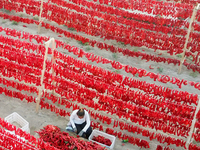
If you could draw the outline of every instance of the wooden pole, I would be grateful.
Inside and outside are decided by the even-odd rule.
[[[183,50],[184,51],[181,59],[179,68],[178,73],[179,74],[180,74],[182,66],[183,63],[185,59],[185,55],[187,48],[187,46],[189,38],[190,32],[191,32],[192,24],[195,19],[196,14],[199,7],[199,3],[196,7],[194,7],[192,15],[189,26],[188,31],[187,33],[185,42]]]
[[[48,51],[49,46],[52,41],[52,49],[53,47],[52,55],[52,67],[53,65],[55,62],[54,56],[55,44],[55,39],[53,38],[52,37],[49,41],[45,42],[45,45],[46,49],[44,58],[43,67],[41,78],[41,88],[40,86],[39,91],[37,99],[36,112],[38,112],[39,105],[41,96],[42,94],[42,92],[44,88],[43,83],[45,70],[46,68],[46,62]],[[51,70],[52,71],[52,75],[54,75],[54,71],[53,66]],[[52,82],[54,86],[54,79]],[[52,94],[54,91],[53,89],[53,91]]]
[[[40,82],[41,85],[39,89],[39,91],[36,104],[36,112],[38,112],[39,105],[42,92],[43,88],[44,89],[43,85],[44,75],[46,68],[46,62],[48,51],[49,46],[49,42],[48,40],[45,44],[46,49],[44,58],[43,67],[41,78],[41,84]]]
[[[42,13],[43,9],[43,0],[41,0],[40,12],[39,17],[39,22],[38,29],[38,33],[40,33],[40,28],[42,19],[41,18]]]
[[[187,137],[186,148],[188,150],[189,146],[189,145],[191,142],[192,140],[193,142],[193,138],[191,141],[192,135],[194,131],[196,120],[196,116],[200,109],[200,99],[198,100],[198,104],[195,111],[194,117],[192,121],[191,130],[190,128],[188,139]],[[200,98],[200,97],[197,97],[199,98]]]

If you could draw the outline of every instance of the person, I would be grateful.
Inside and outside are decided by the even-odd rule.
[[[70,116],[70,120],[66,128],[66,130],[75,132],[76,133],[80,136],[84,138],[87,138],[88,139],[92,132],[92,128],[90,126],[90,120],[89,113],[85,110],[82,108],[80,109],[74,110]]]

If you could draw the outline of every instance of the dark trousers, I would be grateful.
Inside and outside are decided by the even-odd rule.
[[[86,123],[85,121],[84,123],[80,124],[75,124],[75,125],[77,129],[77,133],[78,135],[80,131],[85,127]],[[90,126],[86,131],[86,138],[88,139],[92,132],[92,128]]]

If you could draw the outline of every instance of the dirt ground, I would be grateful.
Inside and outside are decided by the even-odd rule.
[[[200,77],[199,73],[193,73],[192,70],[188,70],[183,65],[181,74],[178,74],[178,67],[171,64],[163,63],[158,63],[150,61],[148,62],[139,58],[122,56],[122,54],[114,54],[110,52],[105,50],[101,50],[96,47],[92,47],[88,45],[83,45],[79,42],[73,39],[65,38],[63,34],[62,37],[58,37],[59,34],[53,32],[42,27],[39,35],[50,37],[49,36],[80,48],[88,52],[91,52],[95,54],[111,60],[115,60],[120,62],[125,65],[128,65],[144,69],[151,72],[158,73],[157,67],[163,68],[162,74],[169,75],[172,77],[177,77],[180,79],[184,79],[189,81],[200,82]],[[58,116],[54,113],[48,110],[43,109],[39,109],[38,113],[35,112],[36,104],[34,103],[28,103],[25,101],[21,101],[18,99],[8,97],[4,95],[0,95],[0,117],[4,118],[14,112],[16,112],[29,122],[30,132],[34,136],[38,137],[37,133],[34,132],[42,128],[46,125],[51,124],[55,125],[59,127],[63,130],[65,130],[66,125],[69,120],[69,117],[64,117]],[[154,81],[148,77],[143,77],[141,78],[137,77],[133,77],[132,74],[128,74],[122,70],[116,70],[109,64],[98,64],[94,62],[89,62],[89,63],[103,68],[109,70],[114,71],[121,74],[144,81],[148,83],[153,83],[174,89],[185,91],[193,93],[199,94],[199,91],[189,85],[183,86],[181,90],[177,86],[170,83],[165,84],[157,81]],[[11,21],[0,18],[0,23],[3,28],[7,27],[13,29],[24,31],[28,32],[32,34],[37,34],[37,25],[29,24],[19,23],[15,25]],[[154,52],[153,50],[145,48],[132,47],[129,45],[124,45],[111,40],[104,40],[97,37],[91,37],[83,33],[77,33],[80,35],[94,39],[98,41],[103,41],[109,44],[120,47],[127,48],[131,50],[135,50],[156,55],[161,53],[161,51]],[[114,150],[144,150],[144,148],[140,148],[127,143],[122,147],[122,142],[118,139],[116,139]],[[155,150],[157,145],[167,146],[165,144],[161,144],[155,140],[151,141],[150,142],[148,138],[144,137],[140,134],[129,134],[130,135],[149,141],[151,146],[150,150]],[[57,50],[80,60],[88,61],[86,58],[78,58],[74,55],[60,48],[57,49]],[[14,14],[23,17],[32,17],[22,13],[7,12],[10,15]],[[171,56],[162,50],[162,57],[169,57],[179,59],[181,59],[176,56]],[[119,119],[116,115],[110,116],[114,119],[130,122],[123,119]],[[170,145],[170,147],[179,150],[184,148],[178,148],[174,145]],[[63,29],[68,30],[68,28],[64,26],[59,26]],[[51,25],[58,26],[55,22],[51,22]],[[108,124],[103,124],[104,127],[113,127],[106,125]],[[154,69],[149,69],[150,64]],[[76,33],[76,31],[69,31],[71,32]],[[0,34],[5,35],[2,31]],[[102,114],[106,114],[107,113],[99,112]],[[72,111],[69,108],[68,111]],[[118,127],[116,130],[120,130]],[[127,133],[124,130],[123,133]],[[136,126],[137,124],[132,123]],[[22,26],[26,25],[27,27]]]

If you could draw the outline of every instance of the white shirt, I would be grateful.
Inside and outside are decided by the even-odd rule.
[[[86,124],[85,127],[82,129],[85,133],[87,130],[90,126],[90,120],[89,113],[85,110],[84,109],[85,114],[83,118],[80,119],[77,114],[78,110],[79,109],[75,110],[74,110],[70,116],[70,122],[73,128],[77,127],[74,125],[77,124],[81,124],[85,122],[86,120]]]

